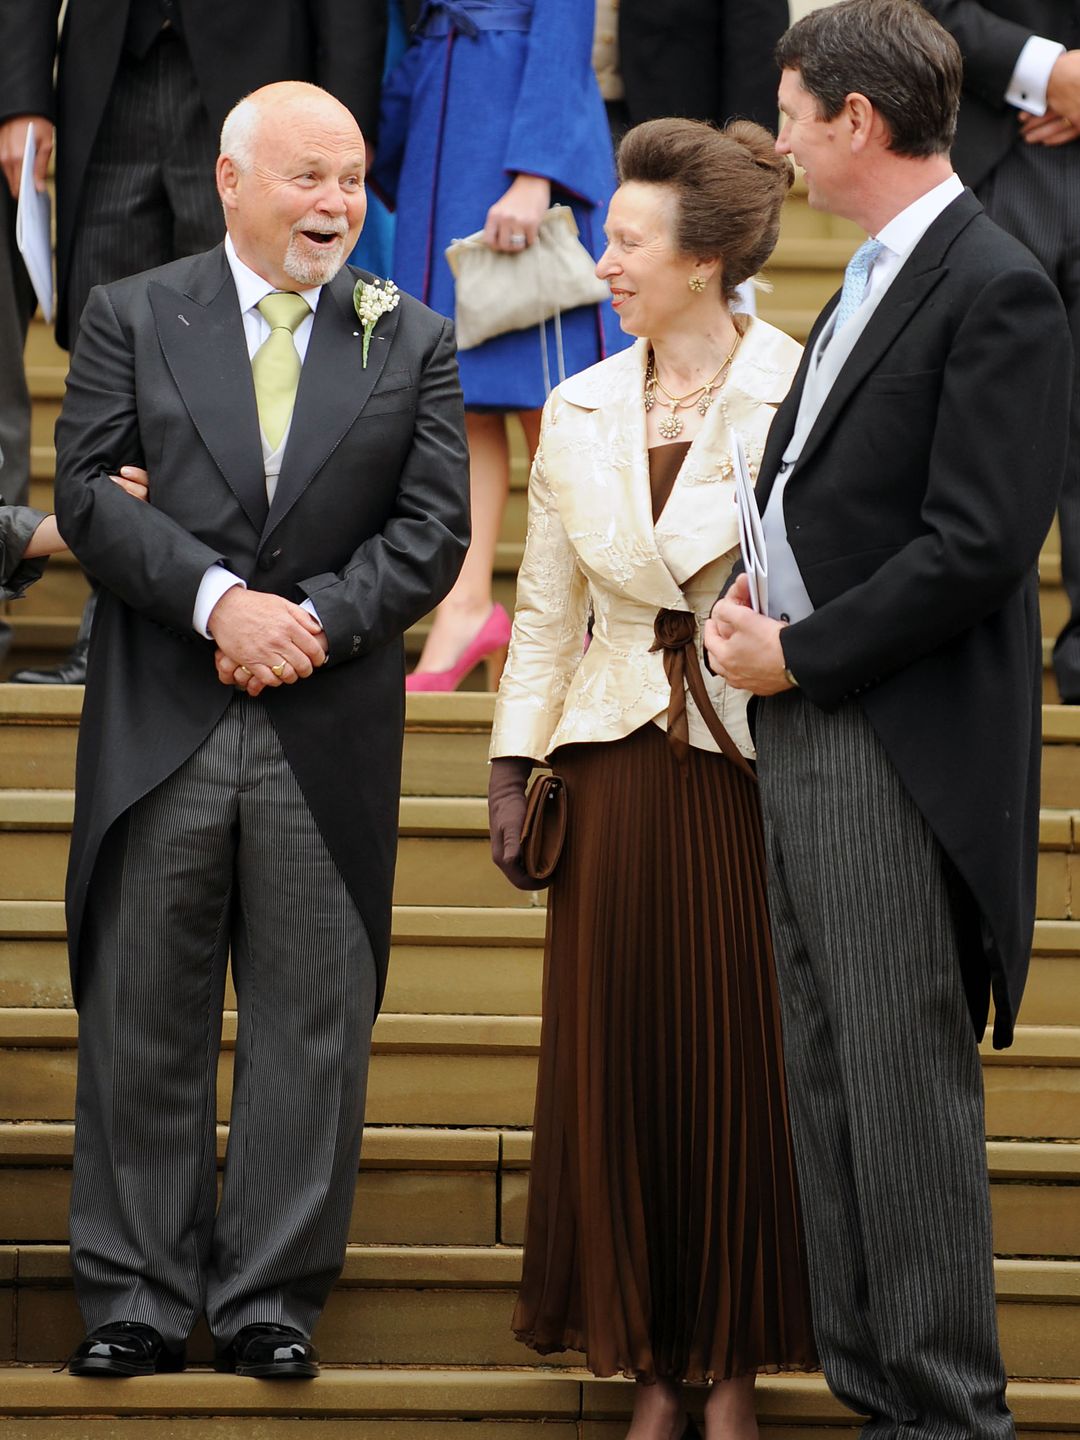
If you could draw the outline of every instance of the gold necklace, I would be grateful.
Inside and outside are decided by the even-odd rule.
[[[656,392],[658,388],[670,403],[670,414],[658,423],[659,433],[664,439],[671,440],[677,439],[684,429],[684,423],[677,413],[679,409],[689,409],[695,395],[699,397],[694,405],[700,416],[705,416],[714,399],[712,392],[720,379],[731,363],[742,337],[737,334],[734,344],[726,357],[710,380],[680,396],[673,395],[659,380],[654,352],[650,350],[644,385],[644,406],[646,413],[650,412],[656,403]]]

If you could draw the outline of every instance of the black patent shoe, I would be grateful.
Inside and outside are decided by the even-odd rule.
[[[319,1373],[318,1354],[308,1339],[298,1329],[280,1324],[256,1322],[243,1327],[228,1346],[218,1352],[214,1362],[217,1371],[258,1378],[315,1378]]]
[[[186,1353],[182,1346],[178,1351],[170,1350],[160,1333],[151,1326],[135,1322],[115,1321],[99,1327],[89,1333],[77,1348],[68,1363],[70,1373],[77,1376],[120,1378],[182,1371],[186,1365]]]
[[[86,681],[89,641],[89,637],[77,641],[65,659],[55,666],[45,669],[20,669],[10,676],[11,683],[26,684],[71,685],[84,685]]]

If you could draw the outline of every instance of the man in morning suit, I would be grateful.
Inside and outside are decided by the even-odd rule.
[[[909,1440],[999,1440],[1014,1435],[997,1335],[979,1050],[993,991],[995,1045],[1010,1044],[1033,933],[1039,794],[1041,655],[1036,560],[1053,515],[1066,457],[1071,343],[1060,296],[1033,255],[988,219],[949,163],[962,73],[957,44],[914,0],[848,0],[805,16],[779,42],[781,130],[777,146],[805,168],[810,204],[856,221],[873,236],[853,256],[842,291],[815,322],[797,377],[771,428],[756,487],[768,550],[768,615],[751,610],[745,576],[715,605],[707,636],[712,664],[729,682],[756,693],[756,735],[789,1088],[819,1353],[832,1391],[870,1419],[863,1434]]]
[[[28,126],[33,125],[40,147],[51,149],[55,121],[57,218],[57,341],[67,349],[74,340],[90,288],[207,249],[223,238],[222,216],[212,179],[218,135],[226,113],[242,95],[273,81],[292,79],[317,82],[349,107],[367,136],[374,136],[386,33],[386,0],[131,0],[68,0],[58,35],[61,0],[5,0],[0,9],[0,160],[12,189]],[[74,650],[57,668],[18,671],[13,678],[24,683],[83,683],[92,601]]]
[[[353,300],[358,274],[344,264],[364,221],[364,141],[349,110],[315,86],[285,82],[254,92],[227,117],[216,175],[228,232],[224,246],[91,291],[82,320],[57,433],[57,513],[66,539],[101,585],[80,734],[66,913],[81,1038],[70,1236],[76,1289],[89,1333],[70,1364],[74,1373],[124,1375],[183,1368],[185,1337],[205,1311],[221,1368],[259,1376],[312,1376],[316,1358],[308,1337],[341,1266],[357,1170],[371,1026],[382,994],[389,946],[404,709],[403,632],[448,591],[468,545],[468,483],[463,414],[451,325],[405,294],[373,325],[367,350]],[[226,966],[230,953],[238,1016],[228,1151],[215,1215],[215,1080]],[[108,481],[109,470],[135,457],[151,471],[153,500],[140,505]]]
[[[1025,243],[1042,262],[1061,293],[1069,318],[1075,356],[1080,356],[1080,5],[1075,0],[923,0],[924,5],[957,40],[964,60],[964,84],[953,160],[962,179],[974,189],[990,217]],[[1073,393],[1069,458],[1059,504],[1062,575],[1071,615],[1056,642],[1053,660],[1060,696],[1067,703],[1080,704],[1080,394]]]

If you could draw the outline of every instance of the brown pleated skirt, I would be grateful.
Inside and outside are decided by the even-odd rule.
[[[618,742],[567,746],[554,756],[553,769],[567,781],[570,827],[549,903],[541,1048],[522,1283],[512,1325],[519,1339],[541,1353],[582,1350],[593,1374],[700,1381],[816,1364],[795,1173],[786,1107],[779,1009],[765,906],[765,860],[755,784],[720,756],[693,749],[685,768],[676,761],[663,731],[651,723]]]

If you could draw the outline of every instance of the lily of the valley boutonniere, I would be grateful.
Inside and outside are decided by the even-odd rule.
[[[366,369],[371,338],[376,324],[381,316],[393,310],[399,302],[400,293],[396,285],[390,280],[377,280],[373,282],[358,280],[353,291],[354,308],[363,328],[362,366]]]

